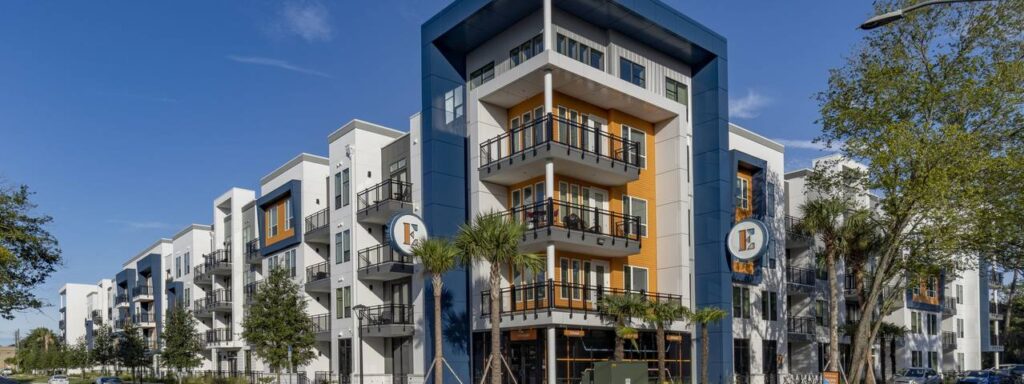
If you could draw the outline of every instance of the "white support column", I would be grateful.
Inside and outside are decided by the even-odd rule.
[[[550,51],[553,43],[552,36],[552,0],[543,0],[543,29],[544,49]]]
[[[547,338],[546,342],[547,352],[547,383],[557,383],[557,371],[556,366],[557,362],[556,338],[556,329],[553,327],[547,327]]]
[[[553,75],[550,68],[545,69],[544,76],[544,105],[545,113],[549,114],[553,112]]]

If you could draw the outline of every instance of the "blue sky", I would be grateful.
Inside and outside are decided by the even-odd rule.
[[[419,25],[449,2],[437,0],[318,1],[306,0],[223,2],[195,1],[155,2],[44,2],[16,0],[0,4],[0,180],[10,184],[28,184],[37,194],[38,212],[55,217],[51,230],[59,239],[66,262],[38,292],[55,306],[21,315],[14,321],[0,320],[0,343],[11,343],[14,329],[42,325],[57,329],[57,289],[65,282],[91,283],[113,275],[123,262],[160,237],[169,237],[189,223],[210,221],[212,199],[232,186],[255,188],[259,178],[299,152],[326,153],[326,135],[345,122],[358,118],[405,130],[419,105]],[[726,37],[729,43],[730,99],[733,122],[787,144],[787,170],[802,167],[821,154],[810,141],[817,133],[815,92],[824,89],[828,69],[842,65],[845,55],[863,34],[854,27],[872,13],[870,1],[666,1],[673,6]]]

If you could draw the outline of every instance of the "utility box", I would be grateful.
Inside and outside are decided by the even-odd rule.
[[[595,362],[592,370],[585,371],[580,384],[648,384],[648,367],[646,362]]]

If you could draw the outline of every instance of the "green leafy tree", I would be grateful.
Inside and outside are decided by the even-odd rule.
[[[442,315],[442,298],[443,284],[442,275],[456,267],[460,251],[450,240],[441,238],[431,238],[415,244],[411,253],[421,261],[425,273],[430,274],[433,287],[434,315],[434,340],[435,356],[433,364],[434,384],[443,384],[443,368]]]
[[[74,368],[80,369],[80,374],[82,378],[85,378],[86,369],[93,366],[93,361],[92,356],[89,350],[88,344],[84,337],[80,337],[74,344],[67,347],[65,351],[65,359],[68,365]]]
[[[101,365],[101,370],[105,375],[107,372],[107,366],[115,363],[117,359],[116,339],[109,325],[105,325],[100,327],[96,332],[93,339],[93,346],[91,351],[92,359],[97,363]]]
[[[729,315],[725,310],[715,307],[705,307],[699,309],[691,314],[690,319],[694,324],[699,324],[701,331],[701,346],[700,383],[708,383],[708,372],[709,346],[710,341],[708,327],[713,324],[717,323]]]
[[[49,329],[40,327],[32,330],[29,333],[20,343],[17,353],[21,371],[36,371],[40,370],[49,371],[62,366],[60,351],[60,344],[59,339],[55,333]]]
[[[306,364],[314,357],[315,332],[313,322],[306,313],[307,304],[300,293],[298,285],[292,281],[286,268],[278,267],[271,271],[264,284],[259,286],[242,324],[243,328],[242,336],[252,348],[253,352],[276,372],[280,382],[281,370]],[[291,362],[288,358],[289,347],[292,347]]]
[[[117,361],[126,368],[130,370],[132,375],[133,381],[137,381],[137,369],[147,365],[152,361],[145,351],[147,347],[140,330],[132,321],[126,321],[121,333],[118,338],[116,343]]]
[[[180,304],[175,306],[167,314],[165,327],[161,337],[164,342],[161,359],[163,365],[170,369],[175,369],[180,379],[182,371],[190,370],[200,365],[203,346],[197,326],[197,322],[192,313]]]
[[[12,321],[15,312],[27,309],[39,309],[45,304],[33,293],[33,289],[46,280],[62,261],[57,241],[44,227],[53,220],[48,216],[34,216],[31,211],[36,207],[30,200],[31,193],[25,185],[14,188],[0,186],[0,317]]]
[[[472,223],[462,225],[455,239],[456,246],[461,250],[466,261],[489,266],[490,304],[490,317],[491,331],[490,335],[491,351],[489,361],[492,384],[502,384],[500,323],[501,301],[500,293],[501,287],[501,266],[508,266],[516,269],[530,271],[539,271],[544,269],[544,257],[536,254],[524,253],[519,250],[519,244],[525,230],[524,225],[507,216],[495,213],[478,215]]]
[[[644,315],[644,319],[655,327],[656,333],[656,342],[658,365],[658,383],[662,384],[666,383],[665,371],[666,359],[666,351],[665,328],[669,326],[674,321],[681,320],[689,317],[690,314],[688,308],[675,301],[661,301],[655,300],[647,303],[647,307]]]
[[[875,267],[861,307],[864,313],[871,313],[885,299],[884,291],[904,289],[921,276],[941,270],[954,275],[972,264],[964,252],[984,218],[985,197],[997,192],[984,176],[1008,166],[1020,168],[1020,158],[1011,157],[1024,145],[1024,111],[1019,107],[1024,99],[1024,40],[1019,27],[1024,24],[1024,0],[931,6],[908,14],[904,19],[867,33],[843,67],[830,71],[828,89],[818,94],[823,132],[818,140],[838,146],[844,156],[870,166],[858,189],[877,192],[881,240],[873,258]],[[880,328],[883,316],[863,316],[852,338],[850,382],[864,381],[872,344]],[[910,1],[876,1],[876,12],[886,12],[903,7]],[[1015,187],[1002,193],[1020,193]]]
[[[614,327],[616,336],[613,356],[615,361],[623,361],[625,357],[624,348],[624,341],[627,339],[633,339],[637,336],[637,332],[631,323],[632,318],[644,316],[647,310],[647,304],[646,300],[642,295],[630,293],[624,294],[613,294],[602,296],[598,303],[598,310],[605,315],[607,319]]]

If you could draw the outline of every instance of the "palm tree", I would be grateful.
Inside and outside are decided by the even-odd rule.
[[[500,311],[501,268],[503,265],[520,270],[539,271],[544,269],[544,258],[540,255],[520,252],[519,244],[525,230],[524,226],[505,215],[492,213],[478,215],[473,223],[462,225],[454,242],[462,252],[466,262],[473,262],[481,264],[489,264],[491,346],[490,367],[492,384],[501,384],[502,374],[501,368]]]
[[[442,238],[431,238],[414,245],[411,253],[421,261],[424,268],[424,272],[430,274],[433,286],[434,308],[434,342],[435,346],[434,371],[434,384],[443,384],[442,322],[442,292],[443,286],[442,275],[456,266],[459,250],[450,240]]]
[[[627,293],[625,294],[615,294],[603,296],[598,303],[599,311],[608,317],[608,320],[614,325],[616,336],[615,340],[614,357],[615,361],[624,361],[624,339],[631,338],[636,334],[636,330],[630,326],[630,319],[634,317],[639,317],[644,316],[647,311],[647,303],[645,298],[641,294]]]
[[[701,328],[701,378],[700,383],[708,383],[707,377],[707,373],[709,353],[709,338],[708,327],[712,324],[717,323],[729,315],[725,310],[715,307],[704,307],[691,314],[690,319],[694,324],[700,324]]]
[[[648,303],[646,312],[644,316],[645,320],[655,326],[656,332],[656,341],[658,364],[658,372],[659,384],[666,383],[665,376],[665,328],[673,321],[680,319],[686,318],[690,315],[687,307],[683,306],[678,301],[659,301],[655,300]]]

